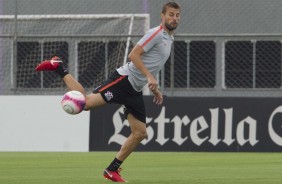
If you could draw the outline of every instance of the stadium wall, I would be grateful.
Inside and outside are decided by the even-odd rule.
[[[281,98],[230,98],[218,97],[211,98],[165,97],[163,106],[156,106],[153,102],[153,97],[145,97],[145,101],[147,109],[147,125],[148,139],[144,140],[138,148],[139,151],[179,151],[238,152],[261,152],[282,151],[282,134],[281,129],[282,107]],[[124,119],[123,107],[118,106],[106,106],[99,109],[92,110],[90,118],[90,151],[105,151],[118,150],[126,139],[130,132],[128,121]]]
[[[282,134],[281,130],[282,104],[280,98],[241,98],[207,97],[199,98],[177,97],[165,97],[163,106],[157,106],[152,102],[153,98],[149,96],[144,98],[147,108],[147,125],[148,139],[144,140],[138,148],[139,151],[198,151],[263,152],[282,151]],[[123,108],[118,105],[108,105],[73,116],[65,113],[60,106],[60,102],[61,96],[0,96],[0,100],[2,108],[0,112],[1,121],[0,126],[0,151],[64,151],[68,152],[109,151],[117,151],[125,140],[130,131],[128,123],[124,118],[123,113]]]
[[[0,112],[0,151],[70,151],[81,152],[88,151],[89,129],[89,112],[84,112],[78,115],[74,116],[69,115],[63,112],[60,104],[61,96],[0,96],[1,111]]]

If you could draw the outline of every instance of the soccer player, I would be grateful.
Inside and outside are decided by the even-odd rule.
[[[169,2],[165,4],[164,3],[161,14],[161,24],[158,26],[149,30],[139,41],[129,54],[130,62],[119,68],[106,80],[104,84],[96,88],[92,93],[87,95],[82,85],[75,80],[68,72],[68,71],[59,57],[55,56],[50,60],[45,60],[36,67],[36,71],[43,71],[48,70],[55,71],[62,78],[69,90],[75,90],[79,91],[85,95],[86,101],[85,111],[100,106],[101,106],[107,103],[117,103],[125,106],[125,114],[130,125],[131,133],[116,155],[114,159],[104,171],[104,176],[105,178],[115,182],[127,182],[120,176],[120,166],[138,145],[141,141],[147,137],[146,128],[146,120],[145,107],[142,94],[142,89],[148,82],[148,86],[154,96],[154,102],[159,105],[163,103],[163,97],[158,87],[156,76],[167,60],[171,51],[171,46],[174,40],[173,35],[174,30],[177,28],[180,18],[180,5],[175,2]]]

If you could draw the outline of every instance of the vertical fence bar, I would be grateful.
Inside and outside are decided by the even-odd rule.
[[[108,51],[109,47],[108,49],[109,45],[109,41],[107,39],[105,42],[105,76],[104,76],[106,80],[108,78],[109,72],[108,64],[109,64],[108,58],[109,52]]]
[[[220,90],[225,89],[226,89],[225,80],[225,62],[226,64],[225,57],[225,50],[226,42],[227,42],[226,40],[222,40],[220,46],[221,44],[221,64],[218,65],[220,65],[221,73],[221,77],[219,77],[221,80],[221,86]]]
[[[44,59],[44,41],[42,40],[39,41],[40,47],[40,53],[41,57],[40,55],[41,58],[40,58],[42,62]],[[44,72],[40,72],[40,88],[43,89],[44,87],[43,80],[44,82],[43,78],[44,80]]]
[[[123,65],[126,64],[128,56],[129,49],[130,45],[131,36],[129,36],[127,37],[126,48],[124,58]],[[131,15],[130,23],[129,28],[128,35],[131,35],[132,33],[133,24],[134,20],[134,15]]]
[[[216,61],[215,66],[215,86],[216,90],[221,90],[221,89],[223,85],[222,77],[221,72],[222,72],[221,63],[222,57],[221,59],[223,49],[220,47],[224,46],[222,44],[222,40],[220,39],[216,39],[214,40],[215,46],[215,63]]]
[[[160,79],[161,89],[160,89],[162,93],[164,93],[165,79],[165,65],[161,70],[161,74]]]
[[[69,63],[72,59],[74,63],[74,75],[76,80],[79,81],[79,68],[78,53],[78,47],[79,41],[77,40],[73,41],[71,41],[71,46],[68,46],[72,48],[70,50],[69,48],[70,52],[74,47],[74,55],[70,55],[69,53]]]
[[[187,54],[186,52],[187,56],[187,88],[190,88],[190,42],[192,41],[189,40],[184,41],[186,42],[187,46]]]
[[[17,35],[18,35],[17,31],[17,27],[18,21],[17,23],[18,7],[17,9],[18,4],[17,0],[15,0],[14,19],[14,27],[13,44],[13,52],[12,63],[11,70],[12,76],[11,74],[12,80],[11,78],[12,85],[11,83],[12,88],[14,88],[15,89],[17,85],[16,83],[17,67]]]
[[[281,59],[280,68],[280,73],[281,71],[280,76],[280,89],[282,89],[282,40],[280,40],[280,55]]]
[[[173,95],[174,89],[174,85],[175,87],[174,82],[174,53],[175,55],[174,50],[175,47],[174,44],[172,44],[171,53],[171,61],[170,65],[171,63],[170,70],[170,79],[171,79],[170,83],[171,81],[170,85],[171,95]]]
[[[256,40],[252,40],[251,43],[253,43],[253,79],[252,77],[253,81],[253,86],[251,87],[256,88]]]

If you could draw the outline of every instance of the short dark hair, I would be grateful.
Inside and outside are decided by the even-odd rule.
[[[176,9],[180,9],[180,5],[178,3],[174,2],[169,2],[165,4],[164,4],[162,8],[162,13],[165,14],[167,9],[167,7],[175,8]]]

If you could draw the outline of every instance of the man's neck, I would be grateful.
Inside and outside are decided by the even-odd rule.
[[[170,35],[172,35],[174,31],[175,30],[171,30],[171,32],[165,25],[161,24],[161,25],[166,32]]]

